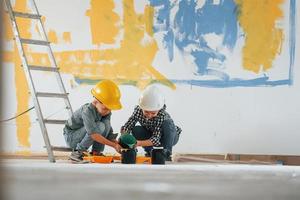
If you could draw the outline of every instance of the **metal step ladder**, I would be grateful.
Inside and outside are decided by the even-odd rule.
[[[33,99],[34,105],[43,137],[48,154],[48,158],[50,162],[56,162],[53,154],[53,150],[57,149],[57,147],[51,146],[46,125],[47,124],[64,124],[66,120],[53,120],[45,119],[41,109],[39,97],[48,98],[63,98],[69,117],[73,114],[72,108],[67,94],[58,68],[47,36],[43,25],[42,20],[34,0],[28,0],[31,5],[33,13],[27,13],[17,12],[13,10],[12,5],[10,0],[4,0],[10,17],[15,39],[21,58],[26,77],[30,87],[31,93]],[[32,70],[42,71],[46,71],[55,73],[58,84],[60,89],[60,93],[37,92],[33,81]],[[23,44],[36,45],[46,46],[51,66],[41,66],[29,65],[26,56]],[[37,20],[40,26],[38,26],[41,34],[42,40],[38,40],[26,38],[21,38],[16,18],[26,18],[32,20]]]

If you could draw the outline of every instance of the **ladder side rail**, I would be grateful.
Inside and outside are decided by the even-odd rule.
[[[36,91],[34,85],[33,79],[29,69],[28,68],[28,63],[26,58],[25,51],[21,42],[19,34],[19,29],[14,16],[12,6],[10,0],[5,0],[5,3],[9,13],[11,23],[14,30],[15,39],[17,46],[18,47],[22,62],[25,73],[26,78],[29,84],[29,86],[32,92],[31,93],[34,103],[36,112],[41,129],[44,140],[47,150],[48,154],[48,158],[50,162],[55,162],[55,160],[51,146],[49,138],[46,127],[43,120],[43,115],[40,106],[39,101],[36,95]]]

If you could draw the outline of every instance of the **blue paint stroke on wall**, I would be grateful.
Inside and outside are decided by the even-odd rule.
[[[231,49],[234,47],[237,39],[237,27],[236,4],[231,0],[221,1],[219,5],[214,5],[212,0],[207,0],[202,8],[196,9],[197,4],[197,0],[183,0],[179,2],[179,7],[175,17],[173,26],[170,25],[170,14],[172,6],[169,0],[150,0],[150,5],[155,7],[159,6],[157,21],[160,26],[154,26],[154,32],[166,31],[163,41],[168,52],[169,61],[173,61],[173,56],[174,48],[173,42],[182,52],[186,46],[193,45],[195,48],[191,54],[195,59],[195,63],[198,67],[197,74],[202,75],[207,74],[209,59],[218,59],[221,63],[225,61],[225,56],[220,54],[220,52],[210,48],[205,41],[203,37],[204,34],[212,33],[223,36],[223,45]],[[174,42],[174,32],[177,34]],[[161,26],[162,23],[165,26]]]
[[[289,49],[290,58],[290,62],[289,77],[290,81],[289,85],[292,85],[293,81],[293,71],[295,55],[296,36],[296,24],[295,20],[296,12],[296,0],[290,0],[290,27],[289,34],[290,32],[289,39],[289,43],[290,51]]]
[[[196,11],[195,6],[196,8],[196,4],[195,0],[189,1],[183,0],[185,1],[180,1],[179,6],[179,8],[175,16],[174,25],[175,29],[178,34],[178,36],[176,40],[181,42],[176,44],[181,50],[185,47],[191,43],[196,42],[197,42],[197,38],[195,34],[196,28]]]
[[[174,53],[174,33],[170,26],[170,12],[172,8],[173,8],[175,4],[171,5],[170,1],[162,0],[150,0],[150,5],[154,7],[158,7],[156,6],[163,7],[159,9],[157,18],[157,22],[159,25],[153,27],[154,31],[154,32],[165,31],[166,31],[166,34],[164,34],[163,41],[164,47],[167,49],[168,53],[169,61],[172,61],[174,57],[173,55]]]
[[[223,45],[224,45],[232,49],[235,46],[237,38],[237,28],[238,26],[237,21],[236,4],[231,0],[222,1],[217,5],[213,4],[213,0],[207,0],[202,8],[196,9],[196,0],[188,1],[190,0],[182,0],[179,4],[179,9],[175,17],[175,27],[178,27],[179,33],[184,34],[184,38],[186,41],[185,45],[189,44],[191,40],[195,41],[205,34],[212,33],[219,35],[223,35]]]
[[[264,87],[267,86],[274,86],[285,85],[289,84],[290,80],[289,79],[283,80],[272,81],[268,80],[269,78],[265,76],[265,77],[248,80],[241,79],[213,80],[183,80],[173,79],[169,80],[176,84],[185,84],[204,87],[211,88],[219,88],[238,87],[253,87],[253,85],[258,86]],[[83,84],[94,85],[100,81],[103,79],[97,79],[93,80],[89,79],[84,79],[77,77],[75,77],[75,82],[79,84],[79,85]],[[121,82],[125,85],[135,85],[138,83],[135,81],[130,81],[126,79],[114,79],[114,81]]]
[[[171,5],[170,1],[162,0],[148,0],[150,1],[150,5],[154,7],[161,6],[163,7],[159,10],[157,18],[158,23],[163,24],[164,24],[167,26],[164,28],[168,29],[170,24],[170,15]]]
[[[173,3],[169,0],[149,0],[151,6],[156,7],[158,12],[156,23],[153,28],[154,32],[164,32],[163,42],[168,54],[169,61],[173,61],[174,57],[174,48],[176,47],[181,51],[187,53],[186,48],[192,47],[192,51],[188,52],[194,57],[194,61],[197,67],[196,74],[198,76],[212,75],[217,78],[216,82],[209,80],[194,80],[188,81],[172,80],[176,83],[187,83],[207,87],[223,87],[246,86],[274,86],[288,84],[292,84],[292,69],[294,64],[295,54],[295,43],[296,37],[295,32],[296,4],[296,0],[290,0],[290,28],[289,32],[290,36],[290,74],[289,79],[285,80],[272,81],[266,76],[262,79],[260,78],[251,80],[237,79],[230,79],[230,75],[215,68],[213,70],[209,65],[209,61],[215,59],[222,65],[226,60],[225,56],[217,50],[210,48],[205,39],[205,35],[212,34],[222,37],[222,45],[232,51],[237,43],[238,18],[237,20],[238,10],[234,0],[220,0],[219,4],[214,4],[213,0],[206,0],[202,7],[196,9],[198,0],[179,0],[178,10],[175,15],[174,22],[170,18],[171,9],[176,5],[177,1]]]
[[[163,40],[164,40],[163,42],[165,47],[168,51],[169,62],[170,61],[172,61],[174,57],[174,34],[172,30],[170,29],[164,36]]]
[[[225,81],[219,80],[170,80],[174,83],[179,84],[185,84],[197,86],[212,88],[219,88],[238,87],[246,87],[261,86],[263,87],[268,86],[274,86],[285,85],[289,84],[289,80],[287,78],[286,80],[270,81],[269,82],[268,77],[264,77],[262,78],[258,78],[249,80],[239,79],[233,79]]]

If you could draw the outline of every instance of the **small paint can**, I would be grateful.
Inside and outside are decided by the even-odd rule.
[[[157,164],[164,165],[165,163],[165,155],[164,148],[162,147],[153,147],[152,151],[151,152],[151,156],[152,164]]]
[[[136,149],[122,149],[121,152],[121,163],[126,164],[135,164],[136,162],[136,153],[137,155]]]

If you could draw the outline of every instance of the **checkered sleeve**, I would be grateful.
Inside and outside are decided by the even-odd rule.
[[[150,139],[150,140],[153,144],[153,146],[160,146],[161,142],[160,144],[161,132],[159,131],[153,132],[153,134]]]
[[[131,132],[131,131],[137,122],[138,120],[137,115],[138,117],[138,106],[136,106],[133,113],[128,120],[124,125],[124,126],[121,127],[121,133],[124,133]]]
[[[153,146],[160,146],[161,142],[160,144],[161,134],[161,130],[162,124],[164,120],[164,115],[162,112],[158,117],[156,121],[154,130],[152,136],[151,135],[150,140],[153,144]]]

